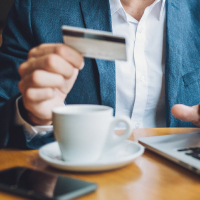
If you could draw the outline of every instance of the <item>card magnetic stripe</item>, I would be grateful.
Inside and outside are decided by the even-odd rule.
[[[113,42],[125,44],[125,39],[123,38],[108,36],[102,35],[98,35],[87,33],[80,32],[68,30],[63,30],[63,35],[68,36],[83,38],[88,39],[100,40],[104,41]]]

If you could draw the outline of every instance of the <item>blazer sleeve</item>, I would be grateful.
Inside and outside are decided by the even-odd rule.
[[[32,140],[28,143],[25,138],[23,127],[14,125],[15,107],[15,102],[20,93],[18,89],[18,84],[20,77],[18,73],[18,69],[19,65],[27,59],[27,55],[30,49],[37,45],[36,44],[32,31],[31,24],[31,0],[15,0],[15,2],[9,13],[7,24],[3,32],[3,41],[2,45],[0,49],[0,148],[7,147],[13,147],[29,149],[34,149],[38,148],[42,145],[49,142],[54,141],[53,134],[47,137],[37,137]]]

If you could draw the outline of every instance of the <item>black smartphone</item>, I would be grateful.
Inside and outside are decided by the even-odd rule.
[[[22,167],[14,167],[16,168],[11,168],[0,172],[0,189],[7,192],[23,196],[23,197],[27,197],[31,199],[48,200],[64,200],[73,199],[91,192],[97,190],[97,184],[76,179],[64,176],[57,175],[53,173],[49,173]]]

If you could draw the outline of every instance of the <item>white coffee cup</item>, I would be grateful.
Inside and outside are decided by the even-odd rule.
[[[53,109],[53,119],[54,133],[55,137],[59,144],[63,160],[67,161],[71,161],[83,163],[94,162],[100,158],[102,154],[111,149],[117,146],[127,139],[132,133],[132,128],[131,123],[129,118],[124,116],[123,117],[115,118],[113,116],[113,108],[107,106],[97,105],[69,105],[61,107],[57,107]],[[126,124],[127,128],[124,134],[120,136],[116,135],[114,130],[116,125],[121,122]]]

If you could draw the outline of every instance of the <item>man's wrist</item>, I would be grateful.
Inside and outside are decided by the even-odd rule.
[[[43,125],[41,126],[45,125],[43,126],[47,125],[46,126],[52,125],[52,121],[44,121],[34,116],[32,116],[34,115],[30,113],[24,106],[22,98],[20,98],[18,102],[19,110],[21,117],[28,123],[32,126],[38,126]]]
[[[28,124],[27,117],[28,116],[26,116],[28,112],[24,107],[22,99],[22,97],[19,97],[16,101],[16,109],[15,124],[18,125],[22,125],[24,128],[25,133],[27,141],[30,141],[33,137],[38,136],[46,136],[50,134],[52,134],[53,128],[53,126],[51,125],[46,125],[34,126],[29,123]]]

